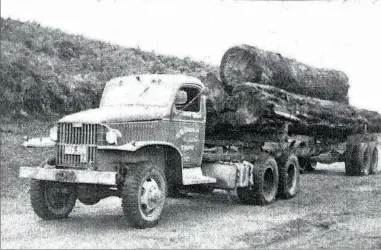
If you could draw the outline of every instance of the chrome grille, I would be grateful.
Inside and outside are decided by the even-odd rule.
[[[79,144],[94,145],[96,144],[98,125],[94,124],[83,124],[79,127],[75,127],[74,128],[73,123],[59,123],[58,133],[58,138],[60,143],[67,144]]]
[[[98,134],[98,130],[101,131],[102,126],[95,124],[78,124],[78,126],[74,123],[59,123],[58,128],[57,161],[57,166],[68,166],[82,168],[87,168],[94,165],[96,161],[96,150]],[[85,153],[70,153],[64,151],[68,151],[74,148],[80,148],[85,150]]]

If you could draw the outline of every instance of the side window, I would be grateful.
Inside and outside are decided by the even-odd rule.
[[[184,86],[184,87],[180,88],[176,100],[177,98],[175,105],[177,110],[182,110],[188,112],[194,112],[198,113],[200,110],[200,89],[197,88]]]

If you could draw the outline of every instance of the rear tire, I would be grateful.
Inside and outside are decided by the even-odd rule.
[[[290,155],[285,159],[280,159],[278,163],[279,173],[279,182],[278,193],[279,197],[286,199],[292,198],[293,197],[299,192],[300,182],[300,169],[298,159],[295,155]]]
[[[369,145],[371,157],[370,164],[370,174],[377,174],[380,170],[380,168],[378,164],[378,151],[377,144],[375,143],[370,143]]]
[[[164,207],[165,203],[167,185],[165,177],[160,167],[156,167],[152,162],[144,162],[143,163],[137,164],[127,173],[122,193],[122,205],[125,216],[131,221],[134,227],[143,229],[153,227],[157,225]]]
[[[78,198],[80,202],[84,204],[85,205],[93,205],[97,204],[100,200],[100,198]]]
[[[300,172],[301,173],[303,174],[314,171],[316,169],[317,163],[318,162],[314,162],[307,158],[301,157],[299,157],[298,162],[299,162]]]
[[[355,146],[356,145],[350,144],[349,144],[345,152],[345,167],[346,175],[351,176],[355,175],[353,159],[353,150]]]
[[[241,201],[246,204],[265,205],[269,204],[274,201],[277,193],[278,187],[279,176],[277,163],[273,157],[269,156],[262,156],[254,165],[253,176],[253,180],[254,184],[250,187],[237,189],[237,194]]]
[[[51,220],[67,218],[72,211],[76,203],[76,199],[75,186],[71,184],[65,183],[45,181],[36,180],[32,179],[30,186],[30,198],[32,207],[35,213],[41,218],[45,220]]]
[[[346,153],[346,174],[350,176],[365,176],[369,175],[370,171],[371,163],[371,148],[369,144],[367,143],[361,143],[351,147]]]

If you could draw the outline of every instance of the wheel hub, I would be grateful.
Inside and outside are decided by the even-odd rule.
[[[156,181],[152,178],[148,178],[143,184],[142,186],[141,203],[141,208],[142,206],[144,212],[148,214],[152,212],[157,208],[160,206],[162,198],[162,192]]]

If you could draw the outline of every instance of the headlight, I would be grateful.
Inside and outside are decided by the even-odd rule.
[[[58,139],[58,127],[57,125],[53,125],[50,129],[49,134],[50,139],[53,141],[57,141]]]
[[[109,144],[113,144],[117,145],[117,138],[120,137],[121,137],[121,135],[120,131],[113,129],[109,130],[106,134],[106,140]]]

